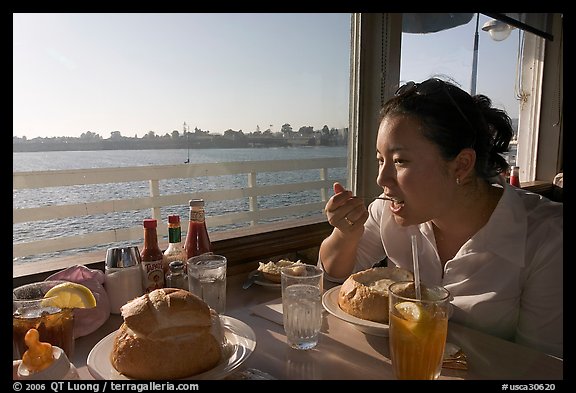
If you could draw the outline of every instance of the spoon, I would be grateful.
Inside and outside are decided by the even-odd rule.
[[[366,200],[388,200],[392,201],[396,200],[390,197],[384,196],[380,196],[378,197],[371,197],[373,198],[367,197],[359,197]]]
[[[366,200],[383,200],[396,201],[393,198],[384,196],[385,197],[372,197],[374,198],[363,197],[353,196],[353,198],[360,198]],[[326,214],[326,212],[324,208],[323,210],[323,214]]]
[[[249,274],[247,279],[244,281],[243,286],[242,284],[243,289],[247,289],[256,281],[260,278],[260,271],[256,270]]]
[[[449,342],[446,342],[443,357],[443,368],[466,370],[468,369],[467,358],[466,354],[462,350],[459,346]]]

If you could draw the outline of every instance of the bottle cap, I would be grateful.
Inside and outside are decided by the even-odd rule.
[[[170,262],[169,267],[171,271],[179,270],[184,268],[184,266],[183,262],[179,260],[175,260],[175,261]]]
[[[144,219],[143,224],[145,229],[146,228],[156,228],[157,226],[157,220],[155,219]]]
[[[169,215],[168,218],[168,223],[173,223],[175,224],[180,223],[180,219],[179,215]]]
[[[189,200],[189,203],[190,207],[200,207],[204,206],[204,200],[202,199],[191,199],[193,200]]]

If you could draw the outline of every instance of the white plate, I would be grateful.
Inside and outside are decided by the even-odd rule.
[[[262,286],[274,288],[279,288],[281,287],[281,283],[277,283],[272,281],[270,281],[264,278],[260,274],[260,278],[257,279],[253,282],[256,284]],[[256,274],[258,274],[258,270],[254,270],[249,274],[249,278]]]
[[[389,325],[358,318],[343,311],[338,304],[338,296],[341,285],[339,285],[330,289],[323,294],[322,301],[323,306],[329,313],[342,320],[351,324],[359,330],[368,334],[388,337]]]
[[[220,317],[224,329],[224,333],[228,343],[224,349],[223,360],[212,369],[200,374],[184,379],[192,379],[196,380],[201,379],[221,379],[232,373],[236,369],[247,360],[254,350],[256,345],[256,337],[254,331],[247,325],[243,322],[231,317],[221,315]],[[131,379],[119,373],[112,365],[110,361],[110,356],[113,346],[114,337],[117,332],[112,332],[97,343],[90,352],[87,359],[87,366],[90,373],[95,379],[114,380],[128,380]]]

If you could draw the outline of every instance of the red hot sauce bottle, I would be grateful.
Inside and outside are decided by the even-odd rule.
[[[143,225],[144,227],[144,244],[141,253],[141,261],[143,284],[146,294],[156,289],[163,288],[164,284],[163,258],[163,254],[158,244],[157,229],[157,219],[144,219]]]
[[[515,167],[512,167],[510,179],[510,184],[516,187],[520,187],[519,174],[519,167],[517,166],[513,166]]]
[[[205,216],[204,199],[194,199],[189,201],[190,211],[190,216],[184,249],[186,254],[186,260],[192,257],[211,252],[213,251],[211,242],[208,233],[205,220]]]

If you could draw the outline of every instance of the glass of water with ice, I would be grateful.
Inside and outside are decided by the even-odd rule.
[[[227,260],[225,256],[209,253],[189,258],[187,262],[187,271],[190,291],[202,299],[213,309],[220,314],[225,313],[226,303],[226,274]]]
[[[281,280],[283,311],[283,322],[288,344],[293,348],[305,350],[314,348],[318,344],[322,320],[322,305],[321,300],[323,289],[323,270],[313,265],[295,265],[293,266],[285,267],[281,269]]]

